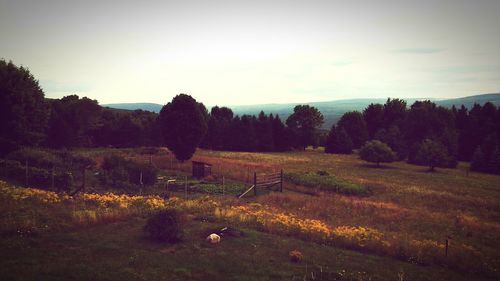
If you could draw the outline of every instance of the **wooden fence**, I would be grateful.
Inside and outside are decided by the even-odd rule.
[[[236,197],[241,198],[253,190],[255,196],[259,195],[258,194],[258,190],[265,189],[265,188],[270,189],[273,187],[278,186],[278,191],[283,192],[283,169],[279,172],[275,173],[266,173],[258,174],[254,171],[254,176],[253,185],[246,190],[246,191]]]

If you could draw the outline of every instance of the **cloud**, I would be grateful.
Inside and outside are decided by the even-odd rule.
[[[351,60],[338,60],[333,62],[332,61],[331,65],[334,66],[340,67],[350,65],[354,62]]]
[[[400,48],[402,49],[398,49],[392,50],[393,53],[397,53],[416,54],[431,54],[438,53],[444,51],[443,49],[433,48]]]

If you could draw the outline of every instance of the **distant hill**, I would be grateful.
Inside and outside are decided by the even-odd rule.
[[[350,99],[320,102],[300,103],[310,105],[318,108],[325,118],[324,129],[329,129],[335,123],[336,123],[345,112],[356,110],[361,111],[372,103],[385,103],[386,99],[376,98],[371,99],[365,98],[363,99]],[[293,109],[298,103],[285,103],[283,104],[264,104],[227,106],[232,109],[234,113],[241,116],[242,114],[256,115],[263,110],[266,114],[273,113],[273,115],[279,115],[283,123],[293,111]],[[472,107],[474,103],[483,104],[487,102],[491,102],[497,106],[500,106],[500,93],[487,94],[477,95],[460,98],[439,100],[430,98],[414,98],[406,99],[408,106],[419,100],[431,100],[437,104],[442,106],[449,107],[455,106],[459,108],[462,104],[468,108]],[[152,103],[117,103],[113,104],[103,104],[102,106],[113,108],[129,110],[134,110],[139,109],[146,110],[158,113],[161,109],[163,105]]]
[[[111,104],[103,104],[100,106],[107,107],[117,109],[131,110],[135,110],[140,109],[149,111],[157,113],[159,113],[163,105],[158,104],[154,103],[115,103]]]
[[[492,94],[487,94],[477,95],[460,98],[441,100],[436,101],[435,100],[436,104],[447,107],[451,107],[454,105],[459,108],[462,104],[463,105],[468,108],[472,108],[472,106],[476,103],[482,105],[487,102],[490,102],[497,106],[500,106],[500,93],[490,93]]]

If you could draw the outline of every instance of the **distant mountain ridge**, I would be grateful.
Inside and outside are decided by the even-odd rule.
[[[283,122],[293,112],[293,108],[298,104],[307,104],[316,107],[325,116],[325,121],[323,128],[327,129],[337,122],[345,112],[357,110],[361,111],[372,103],[379,103],[384,104],[387,99],[379,98],[362,98],[358,99],[348,99],[320,102],[298,103],[270,104],[242,105],[227,106],[233,110],[235,115],[244,115],[242,114],[256,115],[263,111],[267,114],[279,115]],[[492,93],[490,94],[484,94],[451,99],[417,98],[413,98],[403,99],[410,105],[419,100],[430,100],[441,106],[450,107],[454,105],[457,107],[463,105],[468,108],[472,107],[474,103],[483,104],[487,102],[491,102],[497,106],[500,106],[500,93]],[[163,105],[152,103],[115,103],[113,104],[103,104],[102,106],[119,109],[132,110],[141,109],[159,113]]]
[[[163,105],[154,103],[114,103],[110,104],[102,104],[101,106],[115,109],[132,110],[138,110],[138,109],[159,113]]]

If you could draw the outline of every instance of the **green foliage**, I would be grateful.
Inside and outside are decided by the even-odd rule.
[[[430,171],[433,171],[435,167],[446,167],[450,156],[447,155],[446,149],[441,143],[433,141],[428,138],[421,143],[418,151],[415,156],[415,162],[416,164],[429,166]]]
[[[76,95],[70,95],[62,98],[51,101],[51,115],[49,123],[47,144],[51,147],[56,148],[82,146],[89,146],[93,145],[92,141],[89,137],[96,126],[99,120],[101,113],[101,108],[96,100],[92,100],[86,97],[80,98]]]
[[[374,139],[385,143],[396,153],[399,160],[404,160],[408,155],[408,150],[403,137],[404,137],[400,130],[398,126],[393,125],[388,129],[383,128],[376,132]]]
[[[306,172],[308,173],[285,173],[284,176],[285,181],[288,181],[293,183],[299,185],[312,188],[317,188],[324,191],[334,192],[343,194],[348,195],[353,195],[366,196],[371,195],[371,191],[368,187],[361,184],[353,183],[339,178],[332,175],[325,175],[323,176],[316,173]]]
[[[30,148],[26,148],[9,153],[6,157],[6,159],[19,161],[19,162],[24,164],[27,160],[29,166],[34,166],[39,168],[50,169],[54,166],[59,167],[65,166],[62,159],[58,157],[54,154],[47,151],[36,149]]]
[[[174,209],[165,209],[167,210],[162,210],[152,215],[148,220],[143,230],[148,234],[150,239],[155,241],[162,242],[175,243],[180,241],[182,236],[182,222],[180,213]]]
[[[41,144],[45,137],[45,133],[49,112],[47,105],[44,99],[44,93],[36,80],[27,68],[15,66],[12,62],[7,62],[0,59],[0,143],[2,146],[0,149],[1,157],[9,152],[9,148],[16,148],[12,144],[25,145],[36,145]],[[3,146],[3,144],[8,144],[8,146]]]
[[[216,183],[199,183],[194,185],[190,188],[193,188],[197,191],[199,191],[211,194],[222,194],[222,184]],[[228,182],[224,184],[224,194],[232,194],[236,195],[241,193],[245,190],[246,186],[242,184]]]
[[[158,171],[152,165],[142,164],[127,160],[121,156],[113,155],[112,156],[104,158],[102,165],[103,172],[99,175],[99,179],[102,185],[110,185],[116,188],[133,188],[129,184],[141,185],[141,172],[142,174],[142,185],[155,185]]]
[[[396,155],[387,144],[376,140],[366,142],[364,146],[360,148],[359,154],[361,159],[369,162],[376,163],[378,167],[379,163],[389,163],[394,161],[397,157]]]
[[[341,127],[340,130],[333,125],[327,137],[325,144],[325,153],[347,154],[351,154],[353,146],[352,142],[349,136],[346,131]]]
[[[286,121],[287,126],[294,131],[298,138],[298,143],[301,148],[305,149],[309,145],[313,143],[313,139],[315,136],[315,129],[321,126],[324,122],[324,118],[320,111],[316,108],[308,105],[298,105],[294,107],[294,112],[290,115]]]
[[[344,129],[349,136],[352,142],[353,148],[358,148],[362,146],[368,139],[368,132],[366,124],[361,113],[357,111],[351,111],[353,112],[348,112],[344,114],[338,122],[337,125],[338,130]]]
[[[160,125],[162,129],[162,134],[166,145],[174,154],[178,160],[183,161],[190,159],[196,150],[207,130],[206,120],[200,105],[195,99],[185,94],[181,94],[174,97],[172,101],[163,107],[160,113],[159,118]]]
[[[52,185],[52,179],[54,180],[54,187],[61,190],[69,190],[73,184],[73,177],[71,172],[56,170],[54,172],[54,177],[52,178],[52,170],[29,166],[28,167],[28,176],[26,179],[26,168],[25,164],[14,160],[2,160],[0,162],[0,174],[3,178],[11,180],[23,185],[27,184],[31,187],[35,187],[43,189],[49,189]]]

